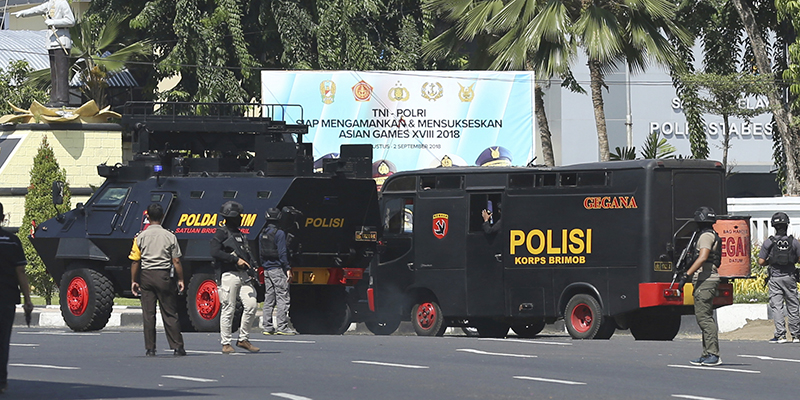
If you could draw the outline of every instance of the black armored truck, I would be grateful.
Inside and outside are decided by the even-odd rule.
[[[725,172],[719,162],[701,160],[638,160],[551,167],[477,167],[439,168],[395,173],[382,184],[381,201],[383,232],[377,258],[371,268],[370,307],[377,313],[375,334],[391,334],[402,320],[410,320],[418,335],[440,336],[448,326],[475,327],[481,336],[505,336],[510,327],[520,337],[535,336],[549,323],[562,319],[573,338],[609,338],[618,328],[629,329],[636,339],[671,340],[680,329],[681,315],[692,314],[691,283],[680,292],[674,279],[685,263],[679,263],[681,252],[692,239],[694,211],[701,206],[713,207],[719,214],[726,214]],[[722,242],[721,282],[715,306],[732,304],[733,291],[730,279],[750,276],[750,253],[749,219],[745,217],[720,218],[715,226]]]
[[[287,209],[282,224],[291,235],[290,260],[293,271],[291,316],[295,329],[302,333],[342,334],[353,321],[360,321],[368,316],[366,295],[367,271],[381,233],[376,186],[371,178],[372,146],[342,146],[340,159],[326,160],[323,171],[315,174],[312,144],[302,142],[308,126],[284,122],[284,114],[302,121],[302,108],[297,105],[275,105],[135,102],[126,104],[122,125],[126,133],[132,135],[133,160],[124,165],[100,165],[97,172],[106,179],[86,203],[39,225],[30,238],[53,278],[59,283],[62,316],[70,328],[77,331],[102,329],[109,320],[114,296],[132,297],[129,254],[134,236],[147,225],[145,211],[150,203],[160,203],[166,211],[162,226],[175,232],[183,252],[182,262],[187,286],[182,326],[200,331],[218,331],[220,310],[215,271],[209,251],[209,241],[224,219],[218,215],[221,204],[233,200],[245,207],[241,226],[250,243],[254,258],[258,258],[258,235],[266,224],[265,211],[270,208]],[[59,198],[59,185],[54,185],[54,202]],[[258,286],[259,301],[263,299],[263,289]]]

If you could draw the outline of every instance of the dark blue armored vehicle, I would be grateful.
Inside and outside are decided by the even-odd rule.
[[[286,105],[167,103],[128,103],[122,122],[126,134],[132,135],[133,160],[126,165],[100,165],[97,172],[106,179],[87,202],[64,214],[40,224],[30,239],[60,288],[62,314],[69,327],[77,331],[102,329],[109,320],[114,296],[132,297],[129,254],[134,236],[145,227],[144,211],[151,202],[161,203],[165,211],[164,227],[175,232],[183,252],[182,262],[186,281],[184,328],[202,331],[218,330],[220,308],[214,269],[209,252],[209,241],[224,219],[217,214],[222,203],[233,199],[245,207],[241,226],[257,258],[259,233],[266,223],[266,209],[292,207],[297,211],[286,215],[284,228],[294,236],[289,253],[293,270],[291,317],[295,328],[302,333],[342,334],[353,321],[363,321],[366,316],[367,271],[380,233],[377,192],[371,176],[372,146],[342,146],[340,159],[327,160],[322,173],[314,173],[312,144],[302,142],[308,126],[287,124],[281,116],[292,114],[302,120],[302,107]],[[259,290],[259,300],[263,300],[263,290]]]

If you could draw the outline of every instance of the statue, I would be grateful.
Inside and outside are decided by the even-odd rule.
[[[69,68],[69,51],[72,45],[69,28],[75,25],[75,18],[67,0],[49,0],[40,5],[11,14],[18,18],[39,15],[44,15],[44,21],[50,31],[47,42],[50,64],[52,85],[49,107],[60,107],[67,106],[69,102],[68,72]]]

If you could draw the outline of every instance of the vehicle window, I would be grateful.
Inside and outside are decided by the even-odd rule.
[[[536,174],[536,187],[541,187],[556,186],[556,174],[552,173],[548,174]]]
[[[390,181],[388,185],[383,188],[383,192],[400,191],[416,191],[416,176],[405,176]]]
[[[384,230],[388,233],[409,233],[413,231],[413,199],[409,198],[398,198],[387,201],[385,209],[384,224]]]
[[[577,184],[577,173],[564,173],[560,174],[560,186],[576,186]]]
[[[100,206],[117,206],[123,203],[129,192],[130,188],[109,188],[95,201],[95,205]]]
[[[440,176],[437,178],[436,189],[463,189],[463,176],[459,175],[447,175],[445,176]]]
[[[577,174],[577,186],[604,186],[608,185],[610,173],[603,171],[593,171],[591,172],[583,172]]]
[[[421,176],[420,179],[420,187],[419,189],[423,191],[431,190],[436,188],[436,180],[434,176]]]
[[[534,182],[535,174],[510,174],[509,177],[509,182],[508,184],[509,188],[529,188],[534,187]]]

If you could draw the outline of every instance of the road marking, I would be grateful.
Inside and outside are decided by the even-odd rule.
[[[217,380],[216,379],[212,379],[200,378],[184,376],[176,375],[163,375],[160,377],[165,378],[180,380],[183,380],[197,382],[209,383],[212,382],[217,382]]]
[[[63,335],[70,336],[100,336],[100,333],[91,333],[71,332],[18,332],[18,334],[29,335],[50,335],[65,336]]]
[[[271,395],[276,397],[280,397],[292,400],[313,400],[310,398],[306,397],[292,394],[279,392],[280,393],[271,393]]]
[[[414,365],[400,364],[371,361],[352,361],[352,363],[361,364],[384,366],[396,367],[414,369],[425,369],[429,368],[428,366]]]
[[[249,339],[249,341],[254,342],[268,342],[289,343],[293,343],[312,344],[316,343],[315,341],[307,340],[294,340],[286,339],[288,340],[272,339]]]
[[[23,347],[36,347],[39,345],[37,344],[19,344],[11,343],[10,346]]]
[[[457,349],[456,351],[472,353],[482,355],[504,356],[507,357],[531,358],[536,358],[539,356],[533,355],[518,354],[502,353],[497,353],[489,352],[473,349]]]
[[[211,351],[191,350],[186,350],[187,354],[189,353],[200,354],[211,354],[222,355],[237,356],[245,354],[243,353],[235,353],[225,354],[220,352],[222,351]],[[172,350],[170,349],[171,350],[166,350],[168,351]]]
[[[481,338],[478,340],[489,341],[516,342],[530,344],[541,344],[550,345],[571,346],[573,343],[557,342],[538,341],[532,340],[512,339],[490,338]]]
[[[13,364],[9,364],[9,366],[21,367],[42,368],[48,369],[69,370],[78,370],[81,368],[79,367],[70,367],[50,365],[36,364],[19,364],[11,363]]]
[[[571,385],[584,385],[587,383],[583,382],[571,381],[555,379],[537,377],[519,376],[512,377],[516,379],[526,380],[530,380],[551,383],[555,383]]]
[[[774,361],[780,361],[789,362],[800,363],[800,360],[796,359],[780,358],[776,358],[768,356],[746,355],[739,355],[739,357],[750,358],[756,358],[761,360]]]
[[[736,372],[756,374],[760,374],[762,372],[758,371],[741,369],[725,368],[716,366],[710,367],[712,366],[702,366],[680,365],[668,365],[668,367],[682,368],[693,369],[698,369],[710,371],[717,371]]]
[[[720,400],[722,399],[715,398],[698,396],[690,395],[676,394],[672,394],[671,397],[687,399],[692,400]]]

